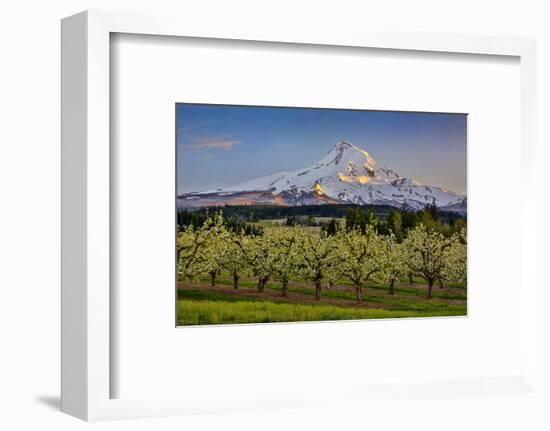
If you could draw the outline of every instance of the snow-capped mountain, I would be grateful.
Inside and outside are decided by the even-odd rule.
[[[466,209],[466,197],[438,187],[422,184],[416,180],[402,177],[392,169],[378,165],[368,153],[350,143],[342,141],[336,144],[327,154],[311,167],[291,172],[281,172],[262,177],[233,186],[221,189],[188,193],[178,196],[178,208],[193,208],[222,205],[272,204],[279,205],[305,205],[329,203],[344,203],[380,205],[388,205],[400,208],[421,209],[430,204],[434,204],[443,209],[464,213]]]

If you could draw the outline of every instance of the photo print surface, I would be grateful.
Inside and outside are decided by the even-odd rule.
[[[181,103],[176,105],[177,223],[176,235],[177,325],[199,325],[320,321],[467,315],[467,114],[197,104]]]

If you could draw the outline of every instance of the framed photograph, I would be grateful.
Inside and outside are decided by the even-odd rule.
[[[537,337],[534,224],[509,230],[511,195],[516,213],[525,218],[534,211],[536,188],[530,186],[534,149],[534,41],[526,39],[370,31],[335,34],[274,26],[234,29],[230,24],[209,28],[186,17],[89,11],[62,20],[62,411],[87,420],[97,420],[315,406],[398,398],[402,401],[509,394],[535,394],[539,391],[536,356]],[[301,367],[286,366],[297,359]]]
[[[183,103],[176,105],[177,139],[177,325],[286,322],[467,315],[467,217],[466,176],[467,114],[461,114],[198,104]],[[390,164],[379,164],[372,155],[379,154]],[[344,135],[362,143],[363,148],[343,139]],[[412,177],[400,174],[403,170],[416,173]]]

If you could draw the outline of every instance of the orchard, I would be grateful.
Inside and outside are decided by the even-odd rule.
[[[330,229],[313,229],[298,225],[261,229],[253,228],[233,229],[220,212],[206,217],[202,224],[190,224],[179,228],[177,235],[177,269],[178,281],[187,282],[208,278],[212,286],[216,285],[217,276],[223,272],[230,274],[234,289],[239,289],[239,282],[243,276],[254,277],[257,281],[257,292],[262,293],[268,281],[277,282],[281,288],[281,296],[287,297],[289,282],[310,282],[316,301],[321,300],[324,289],[343,281],[350,285],[358,304],[363,301],[364,290],[368,283],[386,284],[389,296],[394,294],[396,283],[403,278],[421,277],[427,287],[427,298],[432,299],[435,285],[441,287],[451,284],[467,286],[467,238],[465,226],[450,234],[437,229],[433,223],[420,221],[412,227],[401,229],[401,220],[396,221],[394,212],[389,218],[386,229],[376,225],[370,217],[365,225],[355,221],[331,221]],[[400,229],[396,232],[392,227],[398,225]]]

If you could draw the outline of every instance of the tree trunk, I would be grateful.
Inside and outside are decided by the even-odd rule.
[[[439,278],[439,288],[442,289],[445,287],[444,284],[443,279],[441,278]]]
[[[315,298],[316,300],[320,300],[321,296],[321,282],[320,280],[316,280],[315,283]]]
[[[283,283],[282,281],[282,295],[283,297],[287,297],[288,289],[288,281],[284,281]]]
[[[395,279],[392,279],[390,282],[390,288],[389,293],[393,295],[394,293],[395,295],[394,283],[395,285]]]
[[[413,283],[413,276],[410,272],[408,276],[409,280],[409,285],[411,285],[412,287]]]
[[[357,302],[362,302],[362,287],[360,285],[356,285],[355,287],[356,293],[356,298]]]
[[[432,297],[432,292],[434,281],[435,280],[429,279],[428,282],[428,299],[431,299]]]
[[[239,276],[235,271],[233,274],[233,285],[234,289],[238,289],[239,285]]]
[[[212,271],[210,272],[211,278],[211,285],[213,288],[216,284],[216,279],[217,271]]]
[[[266,284],[269,278],[269,276],[263,276],[265,277],[260,277],[258,281],[258,292],[263,292]]]

